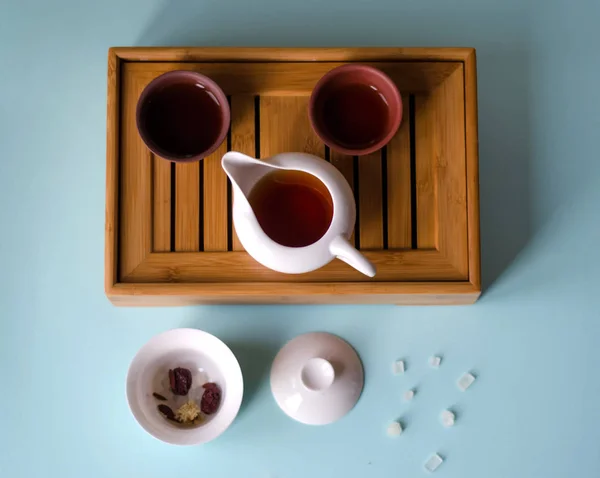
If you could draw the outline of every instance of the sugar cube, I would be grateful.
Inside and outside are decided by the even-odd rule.
[[[440,366],[441,362],[441,357],[439,356],[433,356],[429,358],[429,363],[432,368],[437,368]]]
[[[394,421],[388,426],[387,431],[387,435],[390,437],[395,437],[399,436],[402,432],[403,430],[401,425],[398,421]]]
[[[442,458],[439,454],[435,453],[428,459],[424,465],[425,469],[430,472],[434,472],[443,462]]]
[[[393,373],[397,375],[402,374],[405,372],[405,365],[403,360],[397,360],[393,365]]]
[[[406,391],[404,394],[404,399],[405,401],[409,401],[412,400],[415,394],[415,393],[414,389],[413,389]]]
[[[450,427],[454,425],[455,423],[455,415],[452,411],[448,410],[444,410],[441,415],[441,421],[444,427]]]
[[[472,385],[475,380],[475,378],[471,373],[467,372],[461,376],[457,382],[457,386],[461,391],[465,391]]]

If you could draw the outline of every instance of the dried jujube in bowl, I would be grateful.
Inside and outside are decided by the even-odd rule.
[[[207,415],[211,415],[215,413],[218,409],[221,401],[221,391],[216,383],[208,382],[203,385],[204,391],[201,401],[201,406],[200,404],[201,411]]]
[[[168,373],[169,381],[170,388],[173,394],[183,396],[187,395],[192,385],[192,374],[190,370],[186,368],[181,367],[177,367],[173,369],[170,369]]]

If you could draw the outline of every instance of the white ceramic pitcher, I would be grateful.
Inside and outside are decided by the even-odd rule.
[[[247,252],[257,261],[267,267],[276,271],[293,274],[313,271],[325,265],[337,257],[367,276],[374,277],[376,269],[348,240],[354,227],[356,218],[356,207],[352,191],[342,174],[330,163],[315,156],[303,153],[284,153],[262,160],[253,158],[238,152],[231,151],[222,157],[222,167],[232,182],[233,198],[233,223],[239,239]],[[333,204],[333,216],[328,231],[316,242],[304,247],[286,247],[272,240],[262,229],[247,198],[251,190],[262,177],[275,169],[302,171],[313,175],[323,182],[331,196]]]

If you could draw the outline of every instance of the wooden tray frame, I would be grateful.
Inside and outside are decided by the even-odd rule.
[[[141,48],[110,48],[108,67],[107,164],[105,250],[105,292],[115,305],[170,305],[234,303],[385,303],[418,305],[435,304],[467,304],[475,302],[481,292],[480,271],[476,65],[474,48]],[[428,187],[443,189],[447,201],[428,204],[425,195],[421,207],[431,209],[432,220],[423,222],[423,246],[416,250],[366,251],[366,255],[378,265],[379,272],[376,281],[364,279],[338,261],[318,271],[302,276],[288,276],[268,271],[257,264],[244,252],[157,252],[152,234],[160,230],[161,224],[131,226],[127,220],[127,201],[134,201],[120,195],[121,168],[120,159],[122,145],[120,141],[122,72],[128,69],[144,70],[144,63],[153,62],[152,76],[169,69],[194,68],[194,64],[202,64],[201,72],[212,67],[213,78],[226,63],[238,63],[250,79],[254,74],[267,79],[261,65],[270,64],[268,74],[273,71],[285,73],[286,65],[297,65],[299,72],[292,76],[295,83],[303,83],[303,63],[314,69],[315,62],[323,63],[326,71],[333,65],[350,61],[373,62],[388,68],[412,90],[423,88],[432,91],[428,99],[444,106],[432,114],[429,125],[439,133],[423,130],[428,136],[418,141],[438,163],[444,163],[443,147],[457,146],[464,156],[464,176],[444,177],[446,164],[442,164]],[[227,77],[217,79],[225,90],[237,87],[236,93],[253,93],[239,81],[227,83]],[[439,113],[447,110],[465,120],[455,132],[447,117]],[[452,74],[445,74],[440,84],[427,84],[438,79],[435,72],[452,64]],[[452,209],[461,201],[454,197],[457,190],[462,196],[466,211],[458,217]],[[424,62],[418,70],[414,68],[415,62]],[[198,278],[213,276],[209,282]],[[144,205],[147,211],[158,206]],[[436,66],[432,73],[426,70],[432,65]],[[156,165],[170,164],[160,160]],[[260,282],[247,278],[260,277]]]

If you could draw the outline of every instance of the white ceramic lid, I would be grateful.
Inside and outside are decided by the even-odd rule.
[[[278,353],[271,368],[271,390],[278,405],[290,417],[302,423],[313,425],[322,425],[334,422],[348,413],[357,402],[362,391],[364,379],[361,361],[354,349],[345,341],[332,334],[316,332],[299,336],[287,343]]]

